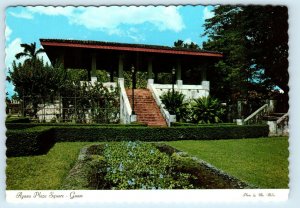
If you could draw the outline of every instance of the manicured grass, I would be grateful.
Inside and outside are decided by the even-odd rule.
[[[210,163],[225,172],[260,188],[288,188],[288,141],[287,137],[275,137],[270,138],[223,140],[198,141],[196,140],[165,142],[167,144],[171,145],[176,148],[186,152]],[[7,159],[6,180],[7,186],[7,190],[39,190],[60,189],[63,181],[76,161],[80,149],[84,146],[92,143],[84,142],[63,142],[56,143],[46,155],[25,157],[13,157]]]
[[[229,174],[256,186],[260,188],[288,188],[288,184],[289,180],[288,175],[288,141],[287,137],[275,137],[271,138],[246,139],[232,140],[196,141],[197,140],[189,141],[179,141],[165,142],[168,144],[176,148],[186,152],[212,164],[213,165]]]
[[[78,156],[79,150],[85,145],[90,143],[84,142],[66,142],[62,143],[56,143],[52,149],[45,155],[38,156],[20,157],[13,157],[7,159],[6,180],[7,190],[37,190],[60,189],[62,181],[66,176],[74,164]]]

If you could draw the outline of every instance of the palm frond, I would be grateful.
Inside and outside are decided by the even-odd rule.
[[[21,53],[18,53],[15,55],[16,59],[20,59],[20,58],[25,56],[29,56],[28,53],[24,52],[19,52]]]

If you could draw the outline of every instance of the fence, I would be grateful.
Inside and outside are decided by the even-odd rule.
[[[82,96],[78,97],[76,96],[72,96],[66,97],[58,96],[50,100],[43,97],[38,97],[24,96],[20,104],[20,111],[23,116],[30,117],[32,121],[41,122],[59,122],[82,123],[119,123],[119,99],[107,99],[102,97],[94,98],[96,97]]]

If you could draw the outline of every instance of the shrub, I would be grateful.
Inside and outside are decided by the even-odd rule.
[[[6,134],[7,137],[6,144],[7,149],[6,154],[8,157],[15,156],[23,156],[43,154],[47,152],[53,145],[55,141],[53,133],[53,129],[52,129],[48,127],[47,128],[43,127],[34,127],[36,128],[32,128],[20,130],[8,130]]]
[[[221,119],[225,112],[225,109],[223,108],[218,100],[213,98],[209,96],[205,97],[201,97],[197,99],[194,99],[194,101],[192,104],[192,112],[191,121],[194,123],[217,123],[222,122]]]
[[[70,128],[59,127],[55,128],[55,135],[56,141],[131,141],[135,140],[146,141],[163,141],[186,140],[204,140],[227,139],[254,138],[268,136],[268,125],[249,125],[245,126],[231,125],[223,125],[214,126],[211,125],[207,126],[188,126],[165,128],[159,128],[137,127],[127,128],[121,127],[117,128],[101,127],[103,128],[91,127],[68,127]]]
[[[20,117],[18,118],[8,118],[6,119],[6,123],[30,123],[30,119],[25,117]]]
[[[171,124],[173,127],[186,126],[196,126],[200,127],[211,126],[225,126],[229,125],[233,126],[238,124],[234,123],[216,123],[204,124],[190,123],[178,122],[174,122]]]
[[[201,126],[188,126],[165,128],[133,127],[117,127],[81,126],[52,126],[36,127],[19,130],[8,130],[6,143],[7,149],[7,156],[13,156],[34,155],[46,153],[52,146],[56,142],[67,142],[80,141],[85,142],[108,141],[164,141],[187,140],[205,140],[228,139],[254,138],[261,137],[267,137],[269,132],[268,125],[249,125],[245,126],[231,125],[205,125]]]
[[[109,186],[108,189],[163,189],[186,188],[194,188],[189,183],[188,179],[191,175],[173,171],[174,165],[170,157],[165,154],[160,152],[154,145],[148,143],[134,142],[123,142],[121,143],[106,144],[106,145],[103,155],[107,163],[106,167],[101,167],[100,171],[106,172],[104,179]]]
[[[184,102],[185,95],[178,91],[174,91],[174,94],[171,90],[168,91],[160,96],[160,98],[163,104],[164,104],[164,108],[172,115],[176,115],[176,119],[179,120],[186,120],[186,116],[187,118],[189,113],[188,108],[188,104]]]
[[[60,126],[61,127],[90,127],[88,126],[95,127],[117,127],[145,127],[148,125],[146,124],[139,123],[123,124],[89,124],[71,123],[6,123],[6,128],[10,130],[13,129],[22,129],[35,127],[39,126],[52,127]]]

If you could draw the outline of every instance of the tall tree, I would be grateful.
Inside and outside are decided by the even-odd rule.
[[[53,98],[58,94],[65,84],[66,76],[66,71],[60,65],[50,66],[48,64],[44,64],[43,60],[36,58],[33,65],[32,60],[23,62],[18,64],[14,61],[12,65],[12,69],[13,70],[9,71],[8,81],[10,81],[14,84],[15,88],[14,90],[18,95],[22,101],[28,104],[32,104],[33,108],[33,115],[36,115],[38,108],[38,103],[43,103]]]
[[[288,58],[288,33],[287,35],[288,25],[287,19],[288,17],[287,8],[282,6],[253,6],[239,7],[224,5],[226,6],[218,6],[214,8],[215,16],[206,20],[205,27],[205,32],[203,35],[208,35],[208,41],[203,44],[203,49],[220,51],[224,53],[224,59],[216,64],[216,68],[211,70],[214,74],[212,82],[216,84],[221,81],[222,88],[212,89],[212,93],[220,96],[224,99],[230,95],[240,95],[248,98],[248,92],[253,90],[265,94],[272,91],[276,85],[285,91],[285,103],[288,99]]]

